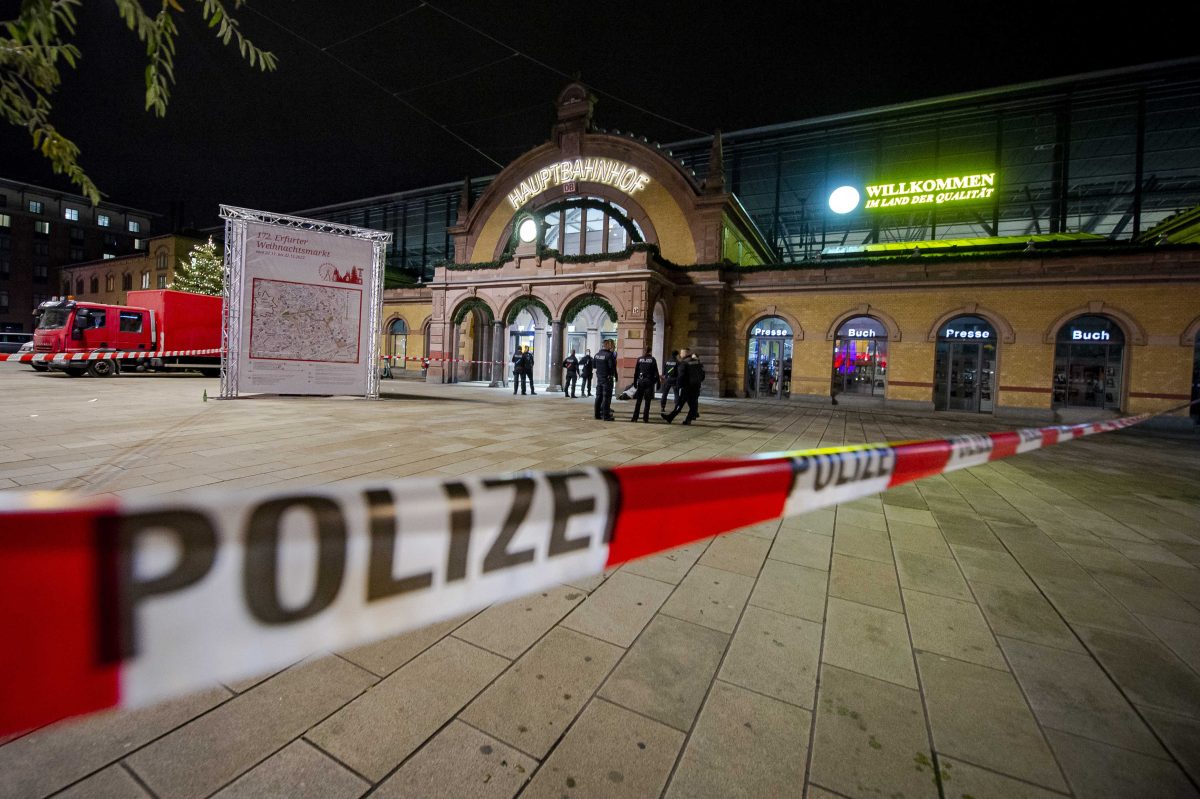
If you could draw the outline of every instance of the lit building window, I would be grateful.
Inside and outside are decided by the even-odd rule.
[[[167,270],[167,256],[165,252],[159,252],[156,256],[156,270]]]
[[[109,227],[111,223],[110,217],[107,215],[101,214],[97,216],[97,222],[98,226],[105,227]]]
[[[33,200],[28,201],[28,209],[30,213],[41,214],[43,211],[43,204],[39,201]]]
[[[46,235],[50,234],[50,223],[45,221],[35,221],[34,226],[35,232],[39,234]]]
[[[72,221],[79,221],[79,210],[77,209],[68,207],[64,209],[64,219]]]
[[[161,274],[157,276],[157,289],[166,289],[166,275]]]
[[[140,222],[133,220],[128,220],[128,231],[131,233],[139,233],[141,229]]]
[[[144,271],[141,275],[141,289],[150,289],[150,271]]]
[[[6,214],[0,214],[0,227],[8,228],[11,227],[11,217]]]
[[[113,273],[108,273],[105,278],[105,291],[110,292],[114,290],[115,281]]]
[[[556,250],[563,255],[571,256],[621,252],[637,241],[643,240],[643,233],[637,222],[630,219],[625,209],[600,197],[585,197],[582,205],[579,199],[555,204],[541,210],[540,217],[543,248]]]

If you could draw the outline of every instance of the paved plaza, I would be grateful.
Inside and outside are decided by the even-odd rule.
[[[1200,795],[1200,440],[1131,430],[1097,436],[911,485],[805,516],[760,525],[623,566],[615,571],[354,650],[315,655],[276,674],[222,686],[146,709],[63,723],[10,739],[0,746],[0,797],[508,797],[1001,797],[1172,797]],[[632,403],[614,402],[618,423],[595,422],[589,400],[543,394],[516,398],[508,390],[384,380],[382,400],[273,398],[214,401],[218,380],[172,375],[74,379],[1,364],[0,484],[5,490],[62,489],[88,494],[168,494],[202,486],[231,489],[658,462],[1007,429],[995,420],[864,412],[768,401],[704,400],[698,425],[629,424]]]

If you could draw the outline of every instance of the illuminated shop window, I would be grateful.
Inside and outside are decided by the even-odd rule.
[[[934,410],[946,410],[989,413],[993,411],[994,403],[997,336],[993,327],[985,319],[975,316],[959,316],[943,324],[938,331],[934,368]]]
[[[862,316],[850,319],[839,328],[834,345],[832,368],[832,389],[835,394],[841,393],[883,397],[886,392],[888,358],[887,353],[887,328],[878,320],[872,317]]]
[[[791,327],[783,318],[769,317],[753,323],[748,332],[745,383],[745,392],[748,397],[767,397],[784,398],[790,396],[793,347],[793,332]]]
[[[1125,337],[1119,325],[1109,317],[1096,315],[1085,315],[1074,318],[1061,328],[1056,339],[1052,407],[1085,407],[1117,410],[1121,407]]]

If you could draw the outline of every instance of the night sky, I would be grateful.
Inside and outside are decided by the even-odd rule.
[[[598,93],[596,124],[667,143],[701,135],[1028,81],[1199,55],[1191,28],[1131,6],[1118,17],[1075,3],[793,3],[781,14],[776,4],[688,2],[469,2],[465,0],[253,0],[237,14],[248,37],[280,58],[277,72],[262,74],[218,42],[200,22],[198,4],[184,0],[172,100],[164,120],[144,112],[144,52],[108,0],[89,0],[81,12],[77,41],[84,58],[54,100],[56,125],[82,148],[82,163],[110,201],[166,214],[180,202],[184,226],[215,225],[218,202],[284,212],[485,175],[548,138],[556,95],[575,72]],[[70,186],[32,153],[26,132],[0,125],[1,176],[71,192]],[[0,18],[12,18],[17,3],[3,2]]]

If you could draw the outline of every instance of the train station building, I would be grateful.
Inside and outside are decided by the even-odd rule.
[[[311,216],[394,231],[388,265],[417,274],[419,284],[385,292],[384,353],[432,360],[408,362],[407,374],[435,382],[505,381],[512,352],[527,345],[536,353],[535,381],[559,389],[562,357],[616,341],[621,381],[629,382],[634,360],[648,347],[660,361],[674,349],[691,348],[705,363],[707,393],[887,409],[967,412],[1034,421],[1066,421],[1167,409],[1196,398],[1200,360],[1200,60],[1032,84],[715,136],[666,146],[598,126],[595,99],[581,83],[569,84],[557,98],[551,136],[490,178],[301,212]]]

